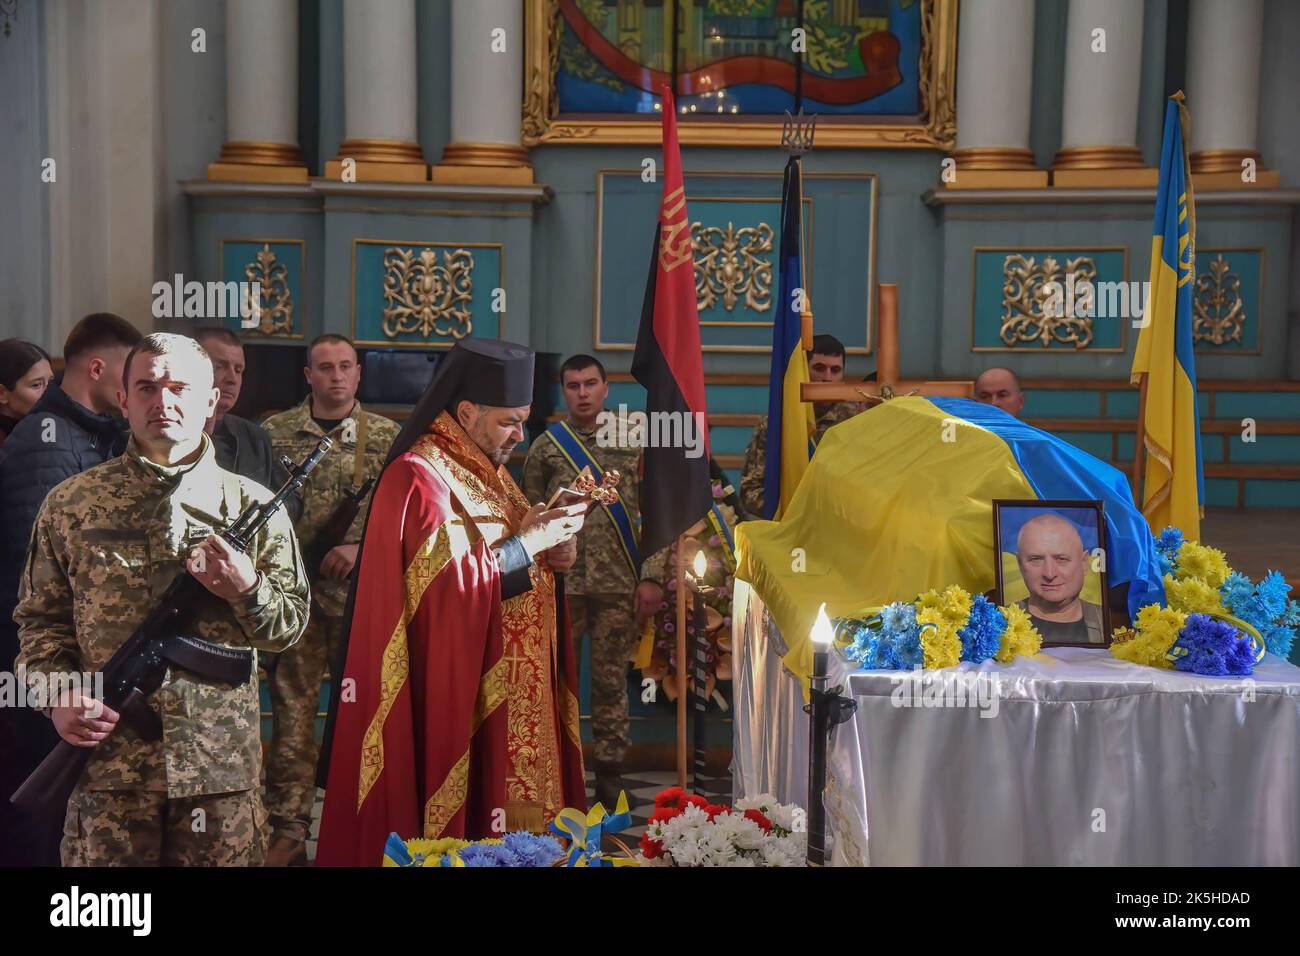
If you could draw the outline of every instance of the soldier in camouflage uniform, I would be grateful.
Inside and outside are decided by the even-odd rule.
[[[341,544],[330,548],[319,537],[347,491],[356,491],[369,479],[377,480],[399,428],[391,419],[363,410],[355,398],[361,374],[355,349],[345,337],[326,334],[309,345],[306,375],[313,391],[301,405],[265,420],[276,460],[283,454],[298,461],[327,434],[335,443],[303,486],[303,510],[294,527],[309,564],[313,602],[310,624],[301,644],[279,657],[268,678],[273,718],[273,735],[266,766],[267,807],[273,831],[266,862],[269,867],[306,863],[306,845],[316,793],[316,766],[320,750],[315,735],[322,681],[339,645],[345,604],[370,499],[368,492]]]
[[[638,638],[633,612],[633,595],[638,583],[637,571],[630,564],[614,522],[603,507],[597,506],[588,516],[577,538],[577,562],[565,575],[564,584],[573,637],[591,632],[592,717],[597,801],[613,807],[622,786],[618,774],[629,744],[627,672]],[[618,430],[598,424],[609,391],[606,373],[600,362],[590,355],[574,355],[561,368],[564,398],[569,411],[567,423],[603,472],[613,469],[620,473],[619,495],[634,525],[638,522],[641,449],[617,445]],[[522,487],[530,503],[547,502],[558,488],[569,486],[578,472],[557,443],[541,435],[532,443],[524,466]]]
[[[172,580],[186,569],[214,595],[197,613],[194,636],[223,645],[279,651],[295,643],[305,626],[309,591],[289,517],[279,511],[242,555],[212,533],[231,524],[250,503],[271,498],[267,488],[220,469],[203,426],[216,402],[211,365],[197,342],[179,335],[149,335],[127,358],[124,404],[133,434],[125,453],[59,484],[43,502],[29,547],[15,618],[21,638],[20,666],[45,678],[99,670],[131,635]],[[93,699],[93,688],[70,691],[46,710],[64,741],[95,750],[67,808],[61,852],[63,866],[142,865],[257,865],[265,851],[265,816],[258,790],[260,755],[258,686],[255,669],[248,682],[234,687],[173,667],[147,703],[161,719],[162,739],[148,743]]]
[[[741,501],[749,518],[764,518],[764,491],[766,468],[767,416],[762,417],[747,448],[741,479]],[[813,338],[813,348],[809,358],[809,380],[815,382],[841,383],[844,378],[845,349],[838,339],[830,335],[818,335]],[[861,410],[861,406],[850,401],[830,404],[814,403],[814,414],[816,421],[815,443],[819,443],[825,432],[832,426],[851,417]]]

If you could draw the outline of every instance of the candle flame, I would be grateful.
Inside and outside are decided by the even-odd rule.
[[[703,550],[696,552],[693,564],[694,575],[698,579],[702,579],[707,571],[707,559]]]
[[[824,602],[820,607],[817,618],[811,633],[811,639],[815,645],[830,645],[834,639],[834,630],[825,610],[826,606]]]

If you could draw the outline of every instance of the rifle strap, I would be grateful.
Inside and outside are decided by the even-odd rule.
[[[365,457],[368,432],[368,416],[362,411],[357,417],[357,436],[352,473],[352,486],[354,491],[360,487],[364,477]]]

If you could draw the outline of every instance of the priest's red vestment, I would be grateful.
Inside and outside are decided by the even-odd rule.
[[[502,602],[500,571],[491,545],[515,533],[529,504],[504,467],[494,467],[457,423],[444,411],[422,438],[385,468],[373,497],[360,564],[317,853],[319,865],[379,865],[389,833],[405,837],[482,839],[520,828],[541,832],[564,806],[585,807],[574,659],[562,607],[557,621],[556,582],[551,570],[535,564],[529,568],[532,589]]]

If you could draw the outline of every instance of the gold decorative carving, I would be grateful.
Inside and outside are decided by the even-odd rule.
[[[526,26],[527,42],[525,60],[526,89],[521,128],[521,138],[524,146],[533,146],[546,137],[554,117],[558,114],[558,94],[555,81],[558,72],[563,23],[559,10],[558,0],[529,0],[526,10]]]
[[[432,335],[442,338],[461,339],[472,333],[472,318],[469,307],[473,294],[472,272],[474,265],[472,253],[463,247],[444,253],[440,263],[437,249],[427,248],[419,249],[391,247],[384,251],[384,296],[388,304],[383,313],[382,330],[390,340],[402,334],[419,333],[426,341]]]
[[[1066,260],[1064,269],[1055,257],[1045,256],[1041,263],[1034,257],[1013,254],[1007,256],[1004,263],[1003,305],[1007,312],[1002,317],[1000,337],[1007,346],[1037,342],[1046,349],[1053,341],[1079,349],[1087,348],[1093,340],[1093,321],[1091,317],[1077,314],[1065,295],[1067,288],[1066,274],[1073,274],[1075,290],[1085,282],[1095,284],[1097,272],[1095,261],[1090,257],[1082,256]],[[1044,313],[1045,285],[1056,282],[1063,296],[1061,308]]]
[[[1209,272],[1197,276],[1193,306],[1193,329],[1194,343],[1220,345],[1241,341],[1246,315],[1240,293],[1240,277],[1231,271],[1231,265],[1220,252],[1217,257],[1209,262]]]
[[[958,0],[915,0],[921,4],[921,50],[919,68],[920,111],[906,123],[868,118],[858,122],[828,123],[818,130],[817,147],[832,148],[920,148],[950,150],[955,146],[956,114],[955,101]],[[659,145],[663,123],[659,117],[635,118],[612,117],[560,118],[555,78],[558,72],[563,23],[558,0],[525,0],[525,92],[522,110],[522,144],[530,148],[541,143],[608,145]],[[681,122],[678,129],[682,145],[775,146],[780,136],[781,117]]]
[[[725,311],[733,311],[742,294],[745,308],[757,312],[766,312],[771,306],[771,255],[775,231],[766,223],[738,229],[729,221],[725,229],[717,226],[704,227],[698,221],[691,224],[698,308],[702,310],[712,308],[721,297]]]
[[[257,326],[244,330],[247,334],[268,336],[287,335],[293,333],[293,318],[294,306],[291,292],[287,283],[287,271],[285,265],[279,262],[269,243],[264,243],[252,262],[246,265],[244,272],[247,283],[258,283],[260,288],[259,302],[244,311],[258,319]]]

